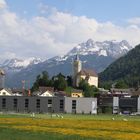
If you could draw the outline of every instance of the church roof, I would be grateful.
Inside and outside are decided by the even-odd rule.
[[[97,73],[93,70],[89,69],[83,69],[77,74],[81,75],[90,76],[98,77]]]

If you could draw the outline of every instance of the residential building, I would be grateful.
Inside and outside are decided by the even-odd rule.
[[[72,97],[83,97],[83,91],[82,90],[78,90],[74,89],[73,91],[72,89],[71,96]]]
[[[0,90],[0,96],[13,96],[12,91],[8,89],[3,88],[1,89]]]

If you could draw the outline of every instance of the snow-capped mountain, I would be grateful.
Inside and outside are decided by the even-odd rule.
[[[77,53],[81,55],[97,54],[99,56],[109,56],[117,58],[123,55],[129,51],[131,48],[132,50],[132,46],[130,45],[129,44],[126,40],[122,40],[121,42],[114,41],[116,40],[108,41],[99,42],[97,41],[95,42],[91,39],[87,40],[89,41],[80,44],[75,47],[69,52],[68,53],[67,55],[76,55]]]
[[[55,65],[63,64],[71,58],[71,61],[77,54],[82,57],[93,56],[94,59],[95,55],[97,57],[101,57],[99,56],[106,57],[111,57],[113,61],[114,60],[122,56],[127,53],[127,52],[133,48],[126,40],[123,40],[119,42],[115,40],[99,42],[100,41],[96,41],[96,42],[91,39],[90,39],[85,42],[81,43],[76,46],[65,55],[61,56],[57,56],[52,58],[48,60],[47,61],[48,65],[52,67]],[[86,60],[82,61],[84,62],[88,61]],[[97,71],[98,72],[101,70]]]
[[[72,73],[72,64],[73,60],[75,57],[75,55],[79,54],[80,59],[84,68],[88,68],[93,69],[98,73],[102,71],[109,65],[114,61],[121,56],[125,54],[130,50],[132,49],[132,47],[128,42],[124,40],[119,42],[113,40],[111,41],[96,42],[91,39],[89,39],[89,40],[85,42],[80,44],[75,47],[65,55],[63,56],[57,56],[42,62],[40,59],[33,59],[21,60],[17,59],[4,62],[1,67],[5,69],[5,68],[14,72],[14,74],[10,73],[7,77],[6,81],[8,86],[11,87],[16,87],[21,86],[21,82],[23,79],[31,82],[29,83],[33,85],[34,79],[35,81],[37,75],[41,73],[42,71],[46,71],[49,73],[50,77],[57,74],[61,72],[62,74],[67,75],[71,75]],[[11,81],[16,81],[14,82]]]
[[[23,69],[24,68],[25,68],[31,65],[37,64],[43,61],[39,58],[37,58],[31,57],[33,58],[24,59],[26,60],[21,59],[17,59],[17,58],[5,60],[1,65],[0,63],[0,67],[7,71],[12,71],[17,72]]]

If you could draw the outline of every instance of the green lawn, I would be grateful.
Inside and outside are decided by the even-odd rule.
[[[88,122],[96,122],[96,119],[98,123],[100,122],[99,120],[106,125],[108,125],[108,122],[117,122],[121,124],[121,121],[122,123],[124,119],[127,119],[128,122],[131,122],[132,126],[138,124],[140,124],[140,116],[136,116],[120,115],[106,115],[102,114],[98,115],[81,115],[75,114],[77,115],[71,114],[59,114],[59,116],[63,116],[63,118],[56,116],[53,113],[53,118],[51,114],[35,114],[35,116],[33,119],[32,117],[31,114],[22,114],[18,113],[20,114],[0,114],[0,119],[7,118],[9,122],[10,117],[12,119],[20,119],[20,118],[24,120],[24,118],[32,118],[31,121],[33,122],[36,121],[40,120],[45,122],[45,120],[50,121],[52,120],[52,123],[56,121],[54,120],[63,120],[65,125],[65,122],[70,123],[68,122],[73,122],[73,121],[78,124],[78,122],[80,123],[84,121],[85,119],[85,125],[86,127],[86,122],[88,126]],[[83,137],[79,135],[67,135],[55,132],[45,132],[39,131],[37,132],[25,130],[16,129],[11,128],[12,124],[5,124],[7,123],[2,124],[0,120],[0,140],[108,140],[106,137],[96,137],[92,136],[92,138],[90,137]],[[107,132],[111,131],[108,129],[104,130],[101,126],[101,129],[97,128],[93,128],[94,131],[96,129],[101,132],[102,135],[102,131],[109,131]],[[88,129],[91,130],[93,129],[89,127],[86,128],[81,128],[82,129],[88,132]],[[52,128],[51,124],[49,124],[46,126],[44,126],[52,129]],[[122,133],[126,134],[127,132],[122,129],[120,132],[122,131]],[[64,126],[59,126],[56,124],[56,127],[61,128]],[[64,125],[65,130],[66,129],[68,128],[69,130],[69,126],[65,127]],[[114,138],[112,139],[110,138],[109,140],[118,140]],[[79,130],[81,130],[77,126],[77,128],[74,128],[76,130],[78,128]],[[22,126],[26,124],[18,124]],[[40,123],[40,128],[43,127]],[[131,132],[127,133],[131,135]],[[111,128],[110,128],[111,130],[113,129]],[[117,130],[118,132],[120,131],[118,130]],[[134,132],[132,132],[132,133],[136,133]]]
[[[130,121],[140,121],[140,116],[135,116],[125,115],[121,115],[105,114],[93,115],[89,115],[83,114],[85,115],[77,114],[58,114],[58,115],[56,114],[35,114],[35,117],[33,118],[48,119],[60,119],[62,115],[63,117],[63,119],[67,119],[82,120],[112,120],[114,117],[114,120],[123,120],[125,118]],[[7,118],[31,118],[32,116],[32,114],[24,114],[18,113],[12,114],[8,114],[4,113],[6,114],[0,114],[0,119],[1,117],[4,118],[2,117]],[[59,115],[59,117],[57,116]]]
[[[79,136],[70,136],[57,134],[51,133],[40,133],[30,132],[17,130],[5,128],[0,128],[0,140],[67,140],[65,139],[70,140],[83,140],[86,138],[83,138]],[[85,139],[87,140],[91,140],[94,138],[87,138]],[[97,140],[104,140],[102,139],[94,139]]]

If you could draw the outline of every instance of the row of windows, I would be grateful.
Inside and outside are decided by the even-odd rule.
[[[48,101],[48,109],[51,113],[52,109],[52,101],[50,98]],[[59,105],[60,111],[64,109],[64,100],[60,100],[60,104]],[[16,98],[14,99],[13,100],[13,108],[15,108],[16,109],[18,104],[18,100]],[[29,99],[25,99],[25,104],[24,105],[25,109],[28,109],[29,105]],[[2,101],[2,107],[3,109],[6,108],[6,98],[3,98]],[[40,107],[40,103],[41,105],[40,100],[41,99],[36,99],[36,108],[39,109]]]

